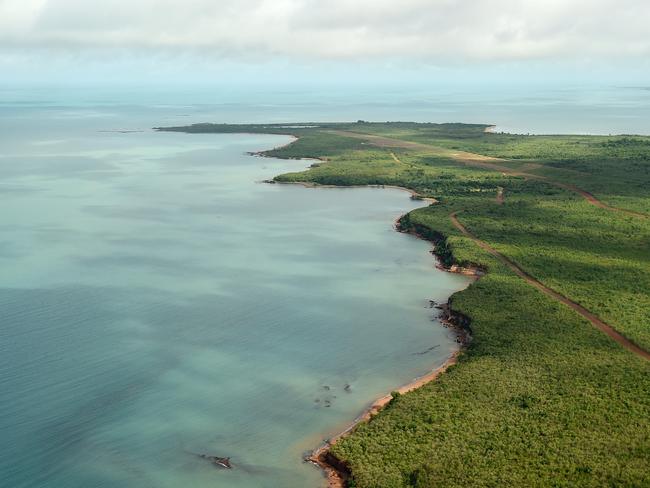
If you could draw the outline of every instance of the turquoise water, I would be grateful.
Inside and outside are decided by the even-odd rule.
[[[416,206],[404,191],[372,189],[315,189],[258,183],[263,179],[308,165],[305,161],[282,161],[248,156],[245,152],[287,143],[288,137],[239,135],[203,136],[150,132],[102,132],[131,125],[130,110],[64,108],[43,109],[36,118],[31,108],[3,121],[1,166],[0,319],[0,486],[17,487],[292,487],[317,486],[323,480],[319,470],[301,461],[303,453],[350,422],[373,399],[440,364],[456,346],[452,334],[433,320],[436,310],[428,308],[428,299],[441,301],[467,284],[467,279],[435,270],[428,244],[392,230],[394,218]],[[219,470],[191,453],[232,456],[233,471]],[[437,345],[429,354],[416,354]]]
[[[454,336],[438,324],[427,300],[441,301],[468,284],[466,278],[437,271],[426,243],[392,230],[393,219],[416,206],[404,191],[373,189],[315,189],[259,183],[277,174],[305,167],[309,162],[250,157],[245,153],[287,143],[287,137],[242,135],[192,135],[152,132],[149,127],[197,122],[262,122],[308,120],[407,120],[488,122],[519,132],[650,133],[650,91],[646,87],[465,92],[460,90],[269,93],[189,89],[183,90],[20,88],[0,87],[0,266],[0,487],[302,487],[322,484],[322,473],[301,461],[303,453],[348,425],[373,399],[441,364],[455,347]],[[233,471],[218,470],[192,453],[232,456]]]

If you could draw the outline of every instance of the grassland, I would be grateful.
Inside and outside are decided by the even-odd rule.
[[[468,230],[540,282],[582,306],[641,347],[650,349],[650,206],[650,138],[631,136],[531,136],[485,133],[486,125],[391,123],[377,124],[361,122],[353,124],[299,124],[312,127],[206,125],[171,129],[198,132],[243,132],[288,133],[300,138],[294,144],[268,152],[268,156],[322,159],[307,171],[277,176],[275,181],[341,185],[397,185],[440,202],[410,213],[402,219],[402,226],[438,240],[442,260],[482,264],[489,272],[483,279],[451,298],[451,309],[470,318],[473,339],[460,361],[438,380],[414,392],[396,398],[389,407],[333,446],[331,452],[350,467],[352,487],[504,486],[650,486],[650,362],[621,347],[575,311],[531,286],[453,226],[450,217],[453,212]],[[576,190],[591,192],[606,209],[595,205]]]

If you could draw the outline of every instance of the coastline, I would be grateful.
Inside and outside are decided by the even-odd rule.
[[[298,185],[307,188],[334,189],[348,189],[363,188],[386,189],[394,189],[404,191],[410,194],[412,200],[427,202],[431,205],[438,203],[437,199],[422,196],[413,190],[403,187],[391,185],[349,185],[345,186],[335,185],[326,185],[310,182],[287,182],[272,180],[263,180],[261,183],[285,185]],[[397,220],[401,218],[400,216]]]
[[[304,457],[304,461],[321,469],[326,478],[328,488],[344,488],[351,474],[348,466],[333,455],[330,449],[337,442],[352,432],[359,424],[369,421],[392,401],[393,393],[405,394],[416,390],[437,379],[452,366],[456,364],[471,340],[471,331],[468,318],[453,310],[451,306],[452,293],[447,303],[437,306],[441,313],[438,319],[442,326],[455,330],[457,346],[446,360],[431,370],[375,400],[343,430],[327,440]],[[457,263],[450,263],[447,267],[435,250],[443,236],[432,236],[421,233],[417,227],[405,228],[402,224],[402,220],[409,212],[396,219],[393,228],[398,232],[411,234],[434,245],[431,251],[436,261],[436,268],[447,272],[469,276],[476,280],[485,274],[485,270],[471,264],[464,268]],[[322,185],[314,182],[282,181],[271,179],[259,181],[260,183],[290,185],[299,185],[306,188],[324,188],[335,189],[360,188],[395,189],[409,193],[412,200],[426,202],[429,206],[439,203],[436,199],[422,196],[412,189],[394,185]],[[291,145],[301,138],[291,134],[271,134],[292,137],[291,141],[268,150],[248,151],[248,155],[257,157],[312,162],[327,162],[327,158],[284,158],[267,154],[271,151]]]
[[[393,392],[400,394],[406,394],[422,387],[436,380],[452,366],[457,364],[459,358],[465,351],[467,346],[471,341],[471,330],[469,326],[470,320],[461,314],[452,310],[450,297],[448,302],[437,307],[441,310],[440,321],[444,327],[454,328],[457,334],[458,348],[439,366],[427,373],[377,399],[358,416],[350,425],[327,441],[308,455],[304,460],[323,470],[327,481],[327,488],[345,488],[351,474],[348,466],[331,453],[331,448],[340,440],[348,435],[360,424],[369,421],[390,403],[393,398]],[[447,272],[461,274],[473,277],[475,282],[485,274],[483,269],[470,267],[462,267],[455,264],[449,267],[445,266],[432,249],[437,268]],[[395,230],[404,233],[408,233],[433,244],[435,250],[435,242],[412,229],[407,230],[401,229],[399,223],[400,218],[396,220]],[[408,190],[400,187],[392,187],[401,189]],[[347,188],[335,186],[333,188]]]
[[[359,424],[368,421],[376,414],[389,404],[392,399],[392,393],[381,397],[373,402],[359,417],[343,431],[339,433],[309,455],[306,460],[322,469],[326,475],[328,488],[344,488],[349,475],[347,466],[330,453],[330,448],[339,440],[347,435]],[[464,349],[464,345],[456,350],[442,365],[428,373],[393,391],[404,394],[415,390],[435,380],[451,366],[456,364]]]
[[[292,134],[286,133],[288,134],[268,134],[271,135],[286,136],[292,138],[288,143],[279,145],[269,149],[257,151],[250,151],[246,153],[251,156],[264,157],[271,157],[264,154],[267,152],[282,149],[291,145],[297,141],[299,137]],[[259,133],[246,132],[242,132],[238,134],[251,135],[259,135]]]
[[[375,400],[355,419],[342,431],[332,437],[305,457],[304,461],[312,464],[322,470],[327,481],[327,488],[345,488],[350,475],[349,467],[331,453],[330,449],[338,441],[351,433],[357,425],[368,421],[389,404],[393,397],[391,393],[405,394],[422,387],[440,377],[450,367],[456,364],[471,340],[471,332],[468,318],[451,310],[451,296],[448,302],[437,307],[441,310],[440,321],[442,326],[456,329],[458,347],[441,365],[406,384]],[[399,223],[407,213],[397,218],[394,223],[394,229],[398,232],[411,234],[434,245],[431,252],[436,260],[436,268],[444,271],[473,277],[475,281],[486,273],[478,267],[462,267],[456,264],[446,267],[435,251],[436,241],[420,233],[415,228],[405,229]],[[308,188],[327,188],[336,189],[359,188],[396,189],[409,193],[411,199],[426,202],[430,205],[438,203],[437,199],[422,196],[413,190],[405,187],[390,185],[352,185],[348,186],[332,185],[323,185],[312,182],[283,182],[273,179],[260,181],[267,184],[298,185]],[[271,150],[248,152],[249,155],[263,158],[270,157],[267,152]],[[284,158],[308,161],[328,161],[320,158]],[[287,146],[297,141],[300,137],[292,136],[294,140],[275,149]],[[486,132],[494,126],[486,128]]]
[[[324,444],[309,455],[305,460],[317,466],[324,471],[327,481],[327,488],[344,488],[350,475],[349,468],[330,452],[330,448],[337,442],[352,432],[357,425],[368,421],[390,403],[392,399],[392,393],[381,397],[375,401],[343,431],[330,439]],[[441,365],[430,372],[395,390],[398,394],[405,394],[415,390],[435,380],[451,366],[456,364],[460,355],[464,352],[465,344],[463,344]]]
[[[413,200],[423,201],[432,204],[439,203],[435,198],[424,197],[415,191],[409,188],[393,185],[348,185],[344,186],[338,185],[324,185],[312,182],[288,182],[278,181],[274,179],[260,181],[263,183],[271,184],[294,185],[299,185],[308,188],[331,188],[336,189],[359,188],[395,189],[408,192]],[[246,153],[251,156],[263,158],[276,158],[275,156],[270,156],[268,152],[289,146],[297,141],[300,138],[294,135],[288,135],[294,139],[286,144],[281,145],[268,150],[254,151]],[[326,158],[277,158],[278,159],[293,160],[300,161],[327,162]]]

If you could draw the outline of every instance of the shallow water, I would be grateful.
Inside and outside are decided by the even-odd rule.
[[[427,243],[393,231],[393,219],[416,205],[404,191],[372,189],[315,189],[258,183],[276,174],[304,167],[308,162],[255,158],[244,153],[289,142],[287,137],[242,135],[202,136],[150,132],[122,133],[100,131],[130,125],[129,112],[102,117],[89,110],[50,108],[39,115],[3,119],[1,238],[0,321],[0,486],[105,487],[267,487],[318,486],[322,473],[301,461],[303,452],[353,419],[373,399],[441,363],[455,346],[453,335],[431,319],[437,310],[428,308],[428,299],[443,301],[468,280],[436,270]],[[221,471],[191,453],[231,456],[235,470]],[[415,354],[435,345],[440,346],[425,355]]]

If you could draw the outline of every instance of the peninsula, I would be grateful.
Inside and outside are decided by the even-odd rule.
[[[464,318],[473,338],[453,365],[434,380],[407,394],[395,395],[385,408],[335,442],[323,457],[336,471],[330,482],[361,487],[500,486],[650,486],[650,281],[650,136],[535,136],[498,133],[487,124],[358,123],[307,123],[243,125],[205,124],[158,129],[194,133],[248,133],[287,134],[297,137],[293,144],[260,153],[269,157],[319,159],[305,171],[276,176],[272,182],[320,185],[387,185],[408,188],[416,198],[431,198],[437,202],[402,216],[398,226],[432,241],[442,265],[484,269],[485,276],[451,298],[450,311]]]

